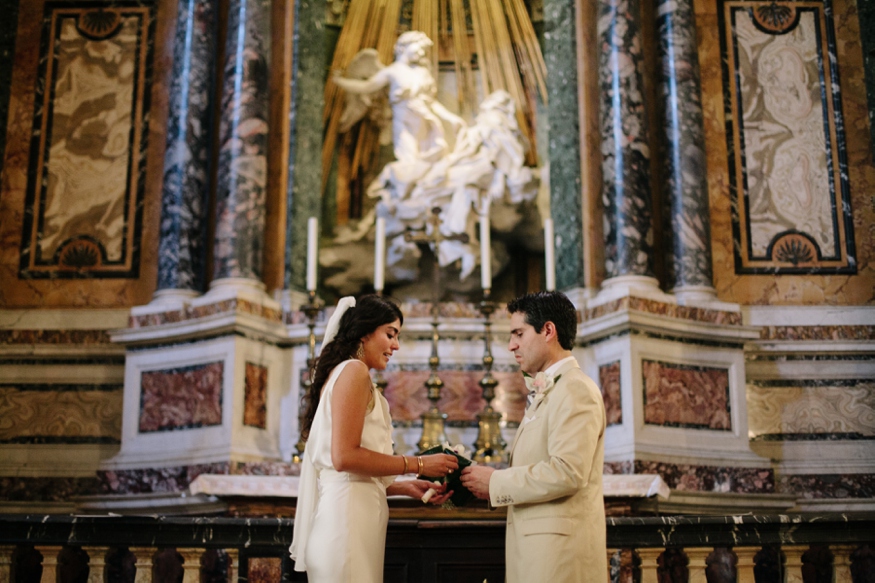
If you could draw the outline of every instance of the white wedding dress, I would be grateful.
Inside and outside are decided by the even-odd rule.
[[[331,458],[331,443],[332,423],[331,397],[336,380],[345,366],[352,360],[341,363],[332,371],[323,389],[311,428],[302,462],[291,553],[297,571],[306,571],[311,583],[382,582],[388,514],[386,486],[394,481],[394,477],[370,477],[334,470]],[[361,442],[362,447],[389,455],[393,453],[392,428],[388,402],[375,387],[365,419]]]

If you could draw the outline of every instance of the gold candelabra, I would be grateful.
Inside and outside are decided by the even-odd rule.
[[[484,317],[484,337],[485,347],[482,361],[486,372],[479,382],[486,402],[484,409],[478,416],[478,434],[474,447],[473,460],[480,462],[499,462],[503,461],[506,444],[501,433],[500,422],[502,416],[493,409],[491,403],[495,396],[495,389],[498,384],[492,373],[492,368],[494,361],[491,351],[491,316],[495,310],[495,303],[490,300],[491,290],[487,288],[484,292],[483,299],[479,304],[479,308]]]
[[[422,415],[423,430],[418,446],[422,451],[443,443],[447,441],[444,427],[447,415],[439,411],[437,404],[440,399],[443,382],[437,373],[440,362],[438,354],[440,302],[441,292],[441,272],[439,262],[439,246],[442,241],[453,240],[466,242],[470,239],[467,234],[444,235],[440,228],[442,221],[440,215],[441,207],[433,207],[428,223],[431,227],[430,233],[426,225],[421,233],[407,232],[404,237],[406,242],[428,243],[434,255],[432,301],[431,313],[432,317],[432,348],[429,363],[431,373],[425,383],[428,398],[431,402],[429,410]]]
[[[300,431],[306,411],[309,405],[310,391],[312,384],[316,357],[315,353],[316,339],[315,331],[316,319],[321,308],[321,303],[317,300],[315,290],[310,290],[308,294],[308,301],[300,307],[308,319],[307,325],[309,330],[308,345],[307,372],[302,382],[302,389],[303,395],[299,403],[299,439],[295,446],[296,452],[291,460],[296,463],[300,463],[303,455],[306,442],[303,435]]]
[[[445,425],[447,414],[440,412],[437,406],[441,393],[443,382],[438,375],[437,371],[440,361],[438,354],[438,342],[439,338],[438,325],[439,308],[436,302],[432,307],[432,348],[429,363],[431,372],[425,383],[427,390],[427,397],[431,402],[430,409],[421,416],[423,424],[422,436],[418,444],[419,450],[423,451],[446,442]]]

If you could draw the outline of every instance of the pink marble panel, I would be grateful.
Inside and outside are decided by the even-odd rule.
[[[156,326],[196,319],[224,313],[243,313],[252,315],[276,322],[283,321],[283,315],[281,311],[259,304],[240,299],[229,299],[214,303],[181,309],[174,309],[162,312],[140,315],[132,315],[129,319],[129,327],[134,328]]]
[[[129,494],[140,493],[173,492],[185,490],[200,474],[229,474],[229,466],[227,462],[152,469],[142,469],[109,471],[97,470],[97,478],[101,492],[107,494]]]
[[[263,462],[231,462],[228,472],[232,475],[271,476],[295,476],[300,475],[300,464],[294,463],[261,461]]]
[[[648,299],[630,296],[621,298],[584,310],[581,316],[584,321],[594,319],[623,310],[638,311],[680,319],[717,324],[738,326],[742,324],[742,317],[740,312],[719,310],[690,306],[685,306]]]
[[[766,326],[761,329],[761,338],[765,340],[875,340],[875,326],[863,326],[838,325],[834,326]]]
[[[0,345],[37,344],[52,344],[56,345],[63,344],[90,345],[111,344],[109,334],[104,330],[45,330],[18,329],[14,330],[0,330]]]
[[[222,408],[223,362],[212,363],[174,369],[143,372],[141,376],[141,397],[139,423],[140,433],[220,425],[222,421]]]
[[[248,581],[252,583],[272,583],[282,581],[282,559],[278,557],[248,557]]]
[[[738,468],[664,463],[656,461],[647,461],[635,460],[635,474],[658,474],[670,488],[678,490],[731,492],[738,493],[775,493],[775,472],[769,468]]]
[[[644,415],[646,424],[700,429],[731,430],[728,369],[683,365],[647,360],[642,360],[642,373],[644,385]]]
[[[599,366],[599,384],[602,394],[606,412],[606,421],[608,426],[622,424],[621,388],[620,379],[620,360]]]
[[[448,414],[448,421],[476,421],[476,415],[482,411],[485,406],[479,381],[485,373],[480,371],[441,370],[438,374],[444,384],[438,406],[439,411]],[[427,370],[420,371],[391,371],[384,374],[388,384],[385,390],[385,396],[389,402],[393,421],[398,422],[407,422],[419,420],[421,414],[428,410],[431,402],[427,399],[425,383],[431,373]],[[494,372],[493,376],[499,381],[492,407],[504,416],[507,421],[517,422],[521,419],[525,406],[526,389],[521,375],[516,372]]]
[[[245,365],[244,398],[244,416],[243,421],[244,425],[266,429],[266,404],[268,368],[246,361]]]

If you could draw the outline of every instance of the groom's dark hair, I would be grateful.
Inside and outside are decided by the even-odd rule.
[[[334,339],[323,347],[314,367],[310,372],[312,380],[311,386],[304,398],[305,415],[302,419],[301,434],[306,439],[315,416],[322,389],[333,369],[343,361],[354,358],[363,338],[372,333],[381,326],[399,320],[403,325],[403,314],[396,304],[384,297],[372,294],[363,296],[357,300],[356,305],[345,312],[341,318],[337,334]]]
[[[576,336],[578,320],[578,312],[569,299],[562,292],[549,291],[527,294],[519,297],[508,303],[507,310],[509,314],[520,313],[524,314],[524,321],[533,327],[540,334],[546,322],[553,322],[557,330],[559,344],[563,349],[571,350]]]

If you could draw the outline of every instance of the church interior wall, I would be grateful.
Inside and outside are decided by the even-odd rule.
[[[730,369],[747,396],[742,403],[722,404],[727,415],[747,414],[732,426],[763,462],[732,474],[744,481],[736,492],[783,492],[822,502],[875,500],[875,364],[875,224],[873,147],[861,32],[857,1],[832,1],[849,198],[847,209],[852,223],[856,273],[819,273],[816,264],[797,273],[738,273],[730,158],[721,38],[720,1],[694,1],[705,128],[714,283],[721,306],[736,305],[741,315],[737,325],[757,330],[758,338],[716,348],[690,342],[679,349],[648,338],[645,349],[626,346],[627,336],[581,346],[578,352],[593,377],[603,385],[621,458],[606,471],[661,473],[674,489],[720,490],[722,473],[658,450],[662,427],[652,428],[651,450],[632,447],[625,428],[643,422],[645,394],[634,394],[640,405],[633,405],[629,376],[644,377],[643,361],[654,363],[651,375],[664,385],[688,388]],[[291,455],[297,421],[289,420],[304,367],[303,337],[273,341],[263,362],[252,356],[253,366],[270,369],[264,382],[255,370],[239,384],[270,382],[270,416],[264,421],[278,437],[259,467],[255,453],[262,438],[249,427],[234,463],[219,455],[202,464],[195,456],[134,479],[106,464],[122,447],[122,415],[136,415],[139,402],[125,397],[125,374],[134,360],[113,337],[115,331],[134,328],[130,308],[150,303],[156,287],[162,184],[176,1],[156,0],[151,31],[151,76],[141,94],[143,136],[128,198],[142,210],[133,263],[124,277],[38,273],[22,276],[29,199],[35,186],[32,154],[45,146],[34,131],[37,89],[41,84],[44,1],[20,1],[15,24],[2,30],[5,38],[14,38],[5,118],[0,123],[3,140],[0,211],[0,511],[26,509],[29,504],[62,511],[73,511],[77,497],[150,487],[155,491],[176,489],[208,466],[219,473],[251,463],[257,473]],[[288,192],[294,177],[289,170],[290,106],[294,84],[291,73],[293,16],[290,2],[274,1],[271,10],[270,138],[263,280],[270,296],[284,289]],[[390,371],[387,394],[400,429],[398,440],[412,448],[417,418],[429,405],[421,389],[427,370],[425,345],[417,345],[397,369]],[[472,397],[480,373],[463,360],[477,349],[465,338],[446,345],[449,389],[442,402],[457,422],[450,433],[468,438],[483,399]],[[583,235],[588,285],[599,285],[604,250],[591,235],[600,224],[598,197],[587,193],[584,223],[595,227]],[[523,390],[509,362],[498,362],[499,409],[519,422]],[[599,184],[597,132],[583,127],[583,189]],[[293,309],[275,319],[303,334],[303,317]],[[587,124],[596,123],[591,87],[582,93]],[[98,222],[105,207],[98,204],[78,220]],[[72,100],[94,88],[72,81]],[[247,408],[242,390],[227,388],[242,410]],[[176,370],[159,356],[147,366]],[[582,38],[593,45],[591,28],[582,24]],[[84,176],[97,187],[111,177]],[[659,196],[659,167],[651,180]],[[114,93],[111,87],[102,87],[97,99]],[[647,93],[656,101],[656,90],[650,81]],[[582,72],[595,61],[583,56]],[[127,489],[112,480],[132,479]],[[200,365],[210,359],[206,342]],[[652,57],[645,65],[651,74],[656,66]],[[672,366],[660,366],[660,357],[670,358]],[[219,47],[225,32],[220,18]],[[73,164],[73,172],[90,172]],[[582,84],[593,78],[581,73]]]

